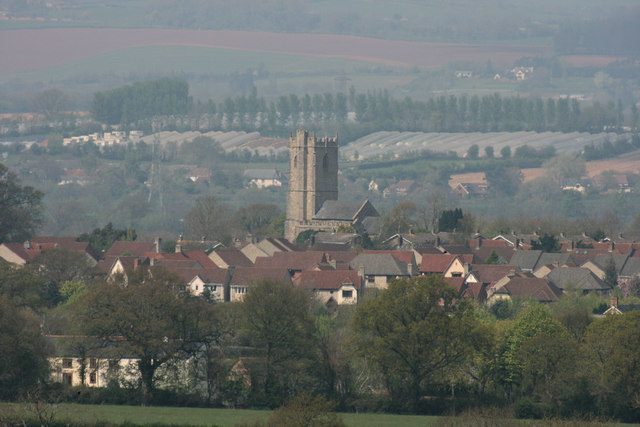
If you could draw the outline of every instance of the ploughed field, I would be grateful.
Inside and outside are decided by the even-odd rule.
[[[509,64],[524,56],[540,56],[545,49],[536,46],[506,45],[476,45],[378,39],[374,38],[327,34],[307,34],[214,30],[152,29],[76,28],[55,28],[51,29],[34,29],[0,30],[0,57],[4,58],[0,74],[9,75],[21,72],[41,69],[128,48],[146,46],[194,46],[244,51],[266,52],[361,61],[400,66],[441,67],[456,61],[491,61],[496,64]]]

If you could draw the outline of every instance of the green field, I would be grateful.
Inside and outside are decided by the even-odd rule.
[[[140,425],[155,424],[188,425],[213,425],[222,427],[231,426],[244,423],[248,424],[260,421],[264,421],[270,416],[270,411],[196,408],[145,407],[129,406],[62,404],[57,409],[55,420],[61,422],[88,424],[94,424],[100,422],[123,423],[127,422]],[[434,426],[439,418],[435,417],[380,414],[344,414],[343,418],[348,426],[357,427],[387,426],[391,427]],[[18,413],[23,410],[16,405],[4,404],[0,403],[0,414]],[[0,423],[3,421],[0,415]]]
[[[270,411],[235,409],[187,408],[126,406],[116,405],[95,405],[61,404],[56,407],[54,422],[87,425],[102,423],[145,425],[201,425],[225,427],[239,425],[249,425],[267,420],[271,413]],[[498,419],[476,414],[470,414],[459,417],[420,416],[364,413],[345,413],[340,415],[348,427],[419,427],[438,426],[442,427],[465,426],[511,426],[572,427],[584,426],[599,427],[624,425],[619,423],[594,423],[582,421],[529,420]],[[0,424],[11,416],[14,420],[33,419],[33,414],[25,412],[24,408],[16,404],[0,403]]]

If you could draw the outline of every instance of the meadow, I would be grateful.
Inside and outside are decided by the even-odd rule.
[[[199,426],[203,425],[225,427],[240,425],[249,426],[253,424],[266,421],[270,415],[271,411],[240,409],[184,408],[172,407],[141,407],[135,406],[60,404],[55,407],[55,422],[71,425],[148,425]],[[455,417],[445,417],[365,413],[345,413],[340,415],[348,427],[412,427],[487,426],[576,427],[581,426],[590,427],[622,426],[623,424],[580,421],[535,420],[520,420],[496,417],[492,415],[470,413]],[[20,419],[33,420],[33,414],[16,404],[0,403],[0,424],[5,416]]]

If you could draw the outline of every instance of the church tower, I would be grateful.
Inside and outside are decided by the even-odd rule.
[[[338,143],[337,138],[317,138],[306,130],[300,129],[290,139],[290,169],[285,228],[285,238],[294,242],[299,232],[299,226],[308,224],[326,200],[338,200]]]

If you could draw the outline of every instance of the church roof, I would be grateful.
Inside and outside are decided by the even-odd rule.
[[[323,204],[319,211],[315,214],[314,219],[321,220],[336,220],[351,221],[355,220],[361,210],[362,211],[367,204],[371,209],[375,210],[371,205],[368,200],[366,200],[360,203],[354,203],[335,200],[326,200]],[[368,216],[377,216],[370,213]]]

